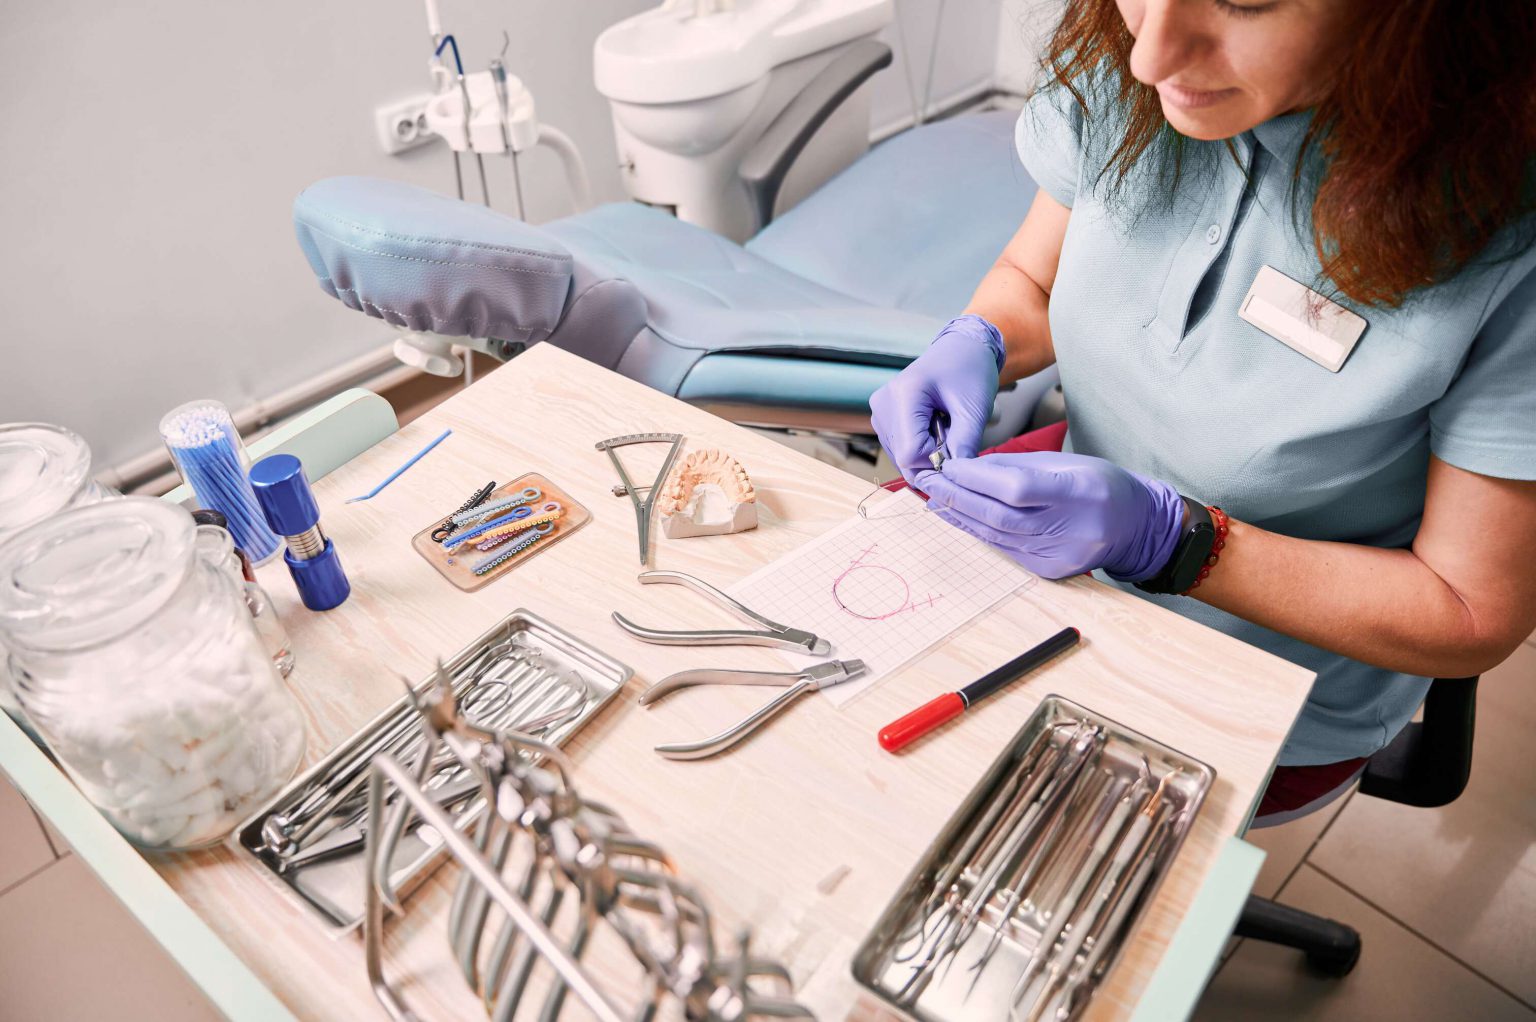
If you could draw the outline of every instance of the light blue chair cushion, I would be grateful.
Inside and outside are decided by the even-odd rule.
[[[545,230],[575,253],[595,281],[626,280],[644,296],[644,319],[623,351],[600,355],[592,338],[563,330],[552,339],[655,387],[694,402],[817,408],[841,412],[864,411],[870,394],[925,348],[944,321],[959,311],[1019,225],[1036,191],[1012,148],[1015,113],[1001,111],[943,121],[897,136],[877,147],[743,246],[656,210],[632,203],[605,206],[545,225]],[[1004,396],[1004,417],[1011,429],[1056,378],[1049,372]]]
[[[531,342],[545,339],[558,326],[570,287],[574,264],[571,254],[539,229],[503,214],[399,182],[363,177],[335,177],[318,182],[297,196],[292,213],[300,245],[323,289],[348,306],[400,326],[452,336],[472,336]]]
[[[930,316],[871,305],[780,268],[720,236],[655,209],[632,203],[606,205],[544,226],[546,233],[578,255],[583,270],[595,281],[624,280],[644,297],[646,322],[615,365],[617,369],[668,393],[678,393],[685,376],[700,359],[716,353],[747,353],[785,358],[829,360],[844,364],[904,365],[930,342],[936,326]]]
[[[1038,188],[1023,169],[1014,146],[1015,111],[994,111],[933,122],[883,142],[745,244],[747,251],[789,272],[875,306],[903,309],[944,321],[957,314],[1020,225]]]
[[[1014,113],[998,112],[941,121],[904,133],[877,147],[743,246],[655,209],[633,203],[611,203],[537,228],[478,206],[398,183],[358,177],[322,180],[297,198],[293,212],[301,244],[325,290],[356,309],[407,327],[447,334],[554,343],[656,388],[697,403],[772,406],[865,414],[870,394],[925,348],[945,320],[959,311],[1022,220],[1036,189],[1020,168],[1012,146]],[[997,432],[1000,438],[1021,427],[1036,399],[1056,381],[1052,369],[1000,396]]]

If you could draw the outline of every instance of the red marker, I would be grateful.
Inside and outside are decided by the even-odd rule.
[[[1077,628],[1068,627],[957,692],[945,693],[879,731],[878,739],[882,748],[893,753],[959,715],[984,698],[1077,644],[1081,638]]]

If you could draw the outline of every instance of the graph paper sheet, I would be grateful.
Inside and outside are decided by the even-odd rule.
[[[921,500],[904,490],[866,506],[870,519],[856,516],[737,582],[728,592],[754,610],[784,624],[814,632],[832,643],[835,659],[862,659],[870,669],[863,678],[827,689],[824,695],[840,706],[917,657],[1009,595],[1031,584],[1036,577],[1001,553],[929,513],[913,513],[924,507]]]

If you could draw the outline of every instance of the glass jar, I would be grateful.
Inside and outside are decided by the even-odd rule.
[[[302,714],[260,642],[242,594],[225,572],[196,555],[195,525],[183,509],[157,499],[129,497],[62,513],[0,544],[0,632],[10,649],[15,692],[24,711],[81,790],[128,839],[147,849],[182,850],[216,842],[292,776],[306,745]]]
[[[197,524],[196,540],[199,556],[226,573],[242,591],[259,635],[281,676],[287,678],[293,670],[295,659],[286,629],[277,615],[269,597],[258,582],[246,576],[247,564],[236,549],[230,533],[219,524]]]
[[[97,502],[114,493],[91,478],[91,452],[83,438],[63,427],[39,423],[0,423],[0,544],[21,530],[66,509]],[[5,665],[6,651],[0,644],[0,707],[30,731],[11,690],[11,681]]]

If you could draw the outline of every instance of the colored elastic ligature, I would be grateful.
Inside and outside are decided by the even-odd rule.
[[[456,520],[457,516],[476,508],[485,503],[496,487],[497,483],[493,480],[483,486],[437,527],[431,532],[430,537],[434,542],[443,543],[460,527],[460,523]]]

